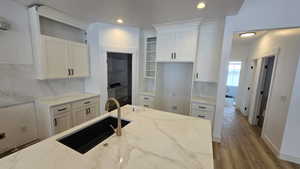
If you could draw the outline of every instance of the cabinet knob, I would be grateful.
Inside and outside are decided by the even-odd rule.
[[[0,133],[0,140],[4,139],[6,137],[6,133]]]
[[[56,128],[57,124],[57,119],[54,119],[54,125]]]

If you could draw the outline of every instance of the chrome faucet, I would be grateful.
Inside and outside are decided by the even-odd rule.
[[[110,102],[114,102],[116,104],[117,108],[117,117],[118,115],[117,122],[117,129],[114,129],[113,126],[111,126],[114,131],[115,132],[117,136],[121,136],[122,135],[121,128],[122,128],[121,125],[121,111],[120,104],[117,99],[116,99],[112,97],[108,98],[108,99],[105,105],[105,110],[108,111],[109,109],[109,104]]]

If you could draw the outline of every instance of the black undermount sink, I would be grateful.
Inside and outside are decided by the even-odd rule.
[[[114,132],[111,126],[113,126],[113,128],[117,128],[117,118],[110,116],[107,117],[93,124],[73,133],[72,134],[58,139],[57,141],[65,145],[82,154],[86,153],[87,152],[100,143],[109,137],[114,134]],[[125,120],[121,120],[122,128],[130,123],[130,121]]]

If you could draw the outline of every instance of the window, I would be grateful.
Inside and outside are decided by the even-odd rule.
[[[227,80],[227,86],[232,86],[237,87],[239,84],[239,80],[241,68],[241,64],[243,63],[239,62],[236,62],[237,61],[233,62],[229,62],[229,68]]]

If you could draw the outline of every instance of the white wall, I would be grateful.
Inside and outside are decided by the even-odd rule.
[[[295,27],[300,26],[300,20],[298,19],[299,13],[299,9],[300,1],[296,0],[292,0],[288,1],[288,3],[284,0],[246,0],[238,14],[239,15],[226,17],[226,22],[224,38],[223,43],[222,58],[220,69],[220,76],[219,80],[218,93],[216,113],[215,119],[214,130],[214,137],[220,138],[222,129],[223,117],[224,105],[225,87],[225,83],[227,75],[227,69],[228,63],[231,53],[233,35],[235,32],[251,30],[268,29],[290,27]],[[279,142],[275,140],[274,144],[278,144]]]
[[[100,94],[101,103],[100,104],[100,111],[104,113],[105,103],[108,97],[107,90],[107,71],[106,52],[109,51],[119,52],[126,53],[133,53],[133,76],[132,76],[134,83],[132,84],[133,92],[133,104],[136,104],[136,97],[138,89],[139,64],[139,50],[140,30],[137,28],[110,24],[96,23],[89,26],[88,32],[88,42],[90,46],[90,56],[91,74],[90,78],[86,79],[85,86],[85,91]]]
[[[51,96],[60,95],[71,92],[82,92],[84,88],[84,84],[83,79],[63,80],[54,80],[40,81],[35,79],[35,68],[33,64],[33,59],[31,41],[28,18],[27,7],[26,7],[12,0],[1,0],[0,5],[0,16],[6,18],[11,25],[11,29],[7,31],[0,31],[0,97],[0,106],[3,106],[22,102],[31,101],[37,97],[44,96]]]
[[[287,124],[285,128],[284,137],[281,149],[281,155],[282,159],[291,160],[295,162],[300,163],[300,145],[299,147],[300,139],[299,131],[300,127],[300,122],[299,124],[300,115],[299,111],[300,107],[299,103],[300,97],[300,87],[299,89],[300,83],[300,59],[298,62],[297,75],[295,80],[291,99],[291,103],[289,107],[288,115],[287,120]]]

